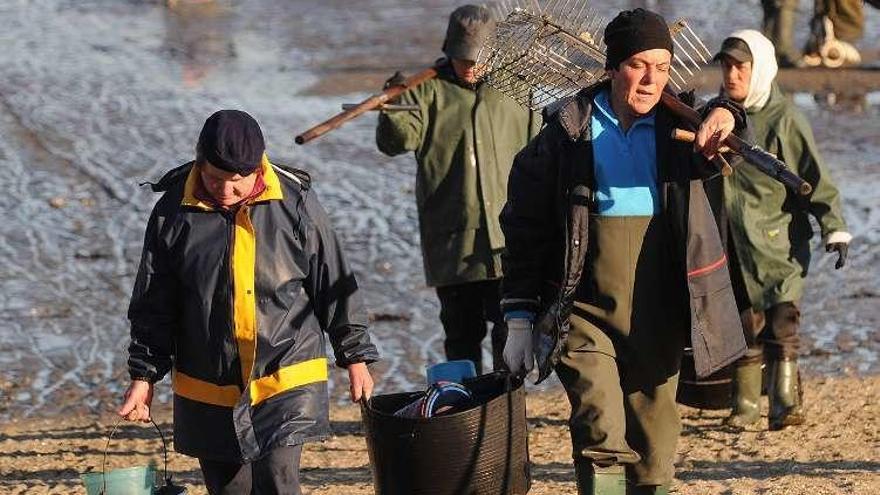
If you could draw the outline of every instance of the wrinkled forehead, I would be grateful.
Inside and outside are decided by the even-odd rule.
[[[671,63],[672,55],[668,50],[660,48],[655,49],[651,49],[638,52],[634,54],[624,61],[625,63],[638,62],[649,65],[654,65],[667,64]]]

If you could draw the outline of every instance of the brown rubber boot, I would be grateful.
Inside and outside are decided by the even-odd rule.
[[[781,430],[788,426],[800,425],[806,421],[802,406],[802,393],[797,363],[796,359],[784,358],[780,360],[775,360],[770,363],[768,394],[770,407],[768,417],[768,426],[770,431]]]
[[[755,424],[760,421],[760,405],[762,378],[761,362],[744,362],[737,365],[734,373],[732,403],[732,412],[724,421],[725,425],[736,428],[744,428]]]

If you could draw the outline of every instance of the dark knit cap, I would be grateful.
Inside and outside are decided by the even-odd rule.
[[[264,138],[260,128],[255,119],[245,112],[237,110],[221,110],[216,112],[207,119],[200,133],[197,146],[197,153],[200,159],[205,160],[217,168],[242,175],[248,175],[256,170],[260,165],[265,148]]]
[[[604,33],[604,42],[607,47],[605,69],[617,69],[620,63],[637,53],[652,49],[666,49],[672,54],[674,53],[672,40],[668,25],[662,16],[653,12],[640,8],[620,12],[606,27]]]
[[[476,61],[481,48],[487,39],[495,32],[495,22],[492,18],[489,10],[483,6],[465,5],[456,9],[450,16],[446,36],[443,47],[444,53],[451,59],[456,59]]]

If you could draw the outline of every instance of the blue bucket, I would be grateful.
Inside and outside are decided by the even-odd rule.
[[[116,469],[105,472],[94,472],[81,474],[80,476],[85,486],[87,495],[152,495],[156,479],[156,472],[153,466],[138,466],[134,467]]]
[[[453,360],[431,366],[427,368],[427,382],[429,386],[441,381],[445,381],[457,383],[463,383],[466,379],[476,377],[476,372],[474,363],[469,360]]]

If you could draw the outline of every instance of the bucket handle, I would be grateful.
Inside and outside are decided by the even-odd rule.
[[[106,473],[107,455],[112,438],[122,422],[122,418],[120,418],[115,423],[108,437],[103,454],[102,467],[102,486],[101,495],[106,494]],[[150,417],[150,423],[154,426],[162,441],[164,458],[163,477],[166,483],[171,483],[167,473],[167,460],[168,454],[166,440],[161,430],[154,420]]]

